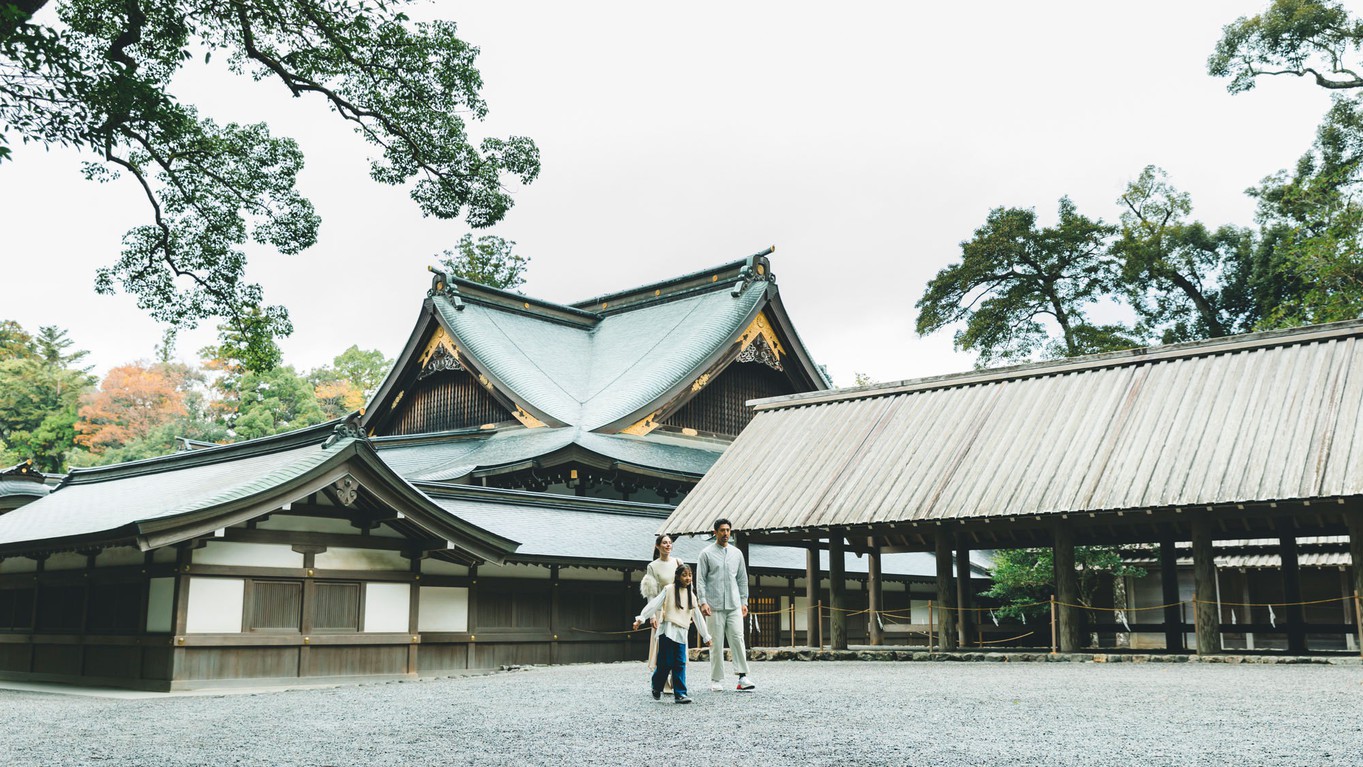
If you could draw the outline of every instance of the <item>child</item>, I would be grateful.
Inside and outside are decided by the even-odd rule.
[[[667,586],[650,601],[633,623],[634,629],[655,613],[662,612],[658,630],[657,666],[652,678],[652,694],[655,700],[661,699],[664,683],[670,672],[676,704],[690,704],[692,699],[687,696],[685,677],[688,631],[693,619],[702,638],[709,645],[710,637],[692,585],[692,573],[687,565],[679,562],[675,570],[674,583]]]

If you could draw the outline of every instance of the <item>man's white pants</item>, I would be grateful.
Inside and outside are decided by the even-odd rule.
[[[722,682],[724,678],[723,657],[726,640],[732,651],[734,669],[739,676],[748,674],[748,666],[743,630],[743,617],[740,608],[730,610],[712,610],[712,614],[707,619],[707,626],[713,642],[710,653],[711,663],[711,678],[713,682]]]

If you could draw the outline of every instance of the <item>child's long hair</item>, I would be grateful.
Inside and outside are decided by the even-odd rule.
[[[681,576],[683,572],[690,573],[690,568],[683,562],[679,562],[674,572],[674,579],[673,583],[674,591],[674,598],[676,606],[679,610],[683,608],[680,595]],[[693,608],[698,602],[695,592],[694,578],[687,588],[690,595],[690,603]]]

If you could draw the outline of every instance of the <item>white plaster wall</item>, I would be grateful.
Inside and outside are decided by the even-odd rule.
[[[209,541],[203,549],[194,550],[191,561],[195,564],[253,567],[303,568],[303,555],[292,550],[290,546],[283,544],[242,543],[221,541]]]
[[[0,560],[0,574],[19,573],[26,573],[35,572],[37,568],[37,562],[32,559],[24,557],[11,557]]]
[[[478,575],[493,578],[522,578],[548,580],[551,573],[547,567],[520,564],[500,565],[487,564],[479,567]],[[621,575],[617,570],[612,580],[621,582]]]
[[[468,573],[468,567],[438,559],[423,559],[421,565],[421,569],[422,573],[442,575],[451,575],[466,576]]]
[[[86,555],[74,552],[62,552],[50,556],[46,562],[45,567],[45,571],[53,571],[83,569],[86,567],[87,559]]]
[[[595,568],[565,567],[560,569],[560,580],[609,582],[616,583],[623,583],[621,571]],[[549,573],[547,568],[534,568],[544,572],[540,577],[549,578]],[[489,568],[479,567],[480,574],[492,574]]]
[[[418,630],[424,632],[431,631],[464,632],[468,630],[468,589],[461,587],[421,587],[419,594],[419,607]]]
[[[897,622],[919,623],[924,624],[928,623],[929,609],[928,610],[929,600],[914,599],[910,601],[910,616],[906,619],[896,615],[894,619]],[[934,621],[938,620],[934,617]]]
[[[244,580],[238,579],[205,578],[190,578],[186,633],[241,633],[243,620]]]
[[[796,615],[796,631],[805,631],[807,627],[807,617],[808,601],[806,597],[795,597]],[[781,597],[780,601],[782,610],[781,619],[781,629],[787,631],[790,629],[789,611],[790,605],[790,599],[787,597]]]
[[[170,632],[172,627],[174,584],[174,578],[165,577],[163,578],[153,578],[149,580],[146,632]]]
[[[266,530],[315,532],[345,534],[356,534],[360,531],[351,525],[348,520],[341,519],[291,515],[280,512],[273,514],[270,518],[257,523],[257,529]]]
[[[158,563],[175,563],[177,560],[177,554],[176,550],[170,547],[165,547],[153,550],[153,562]]]
[[[409,628],[410,598],[410,585],[399,583],[366,583],[365,590],[363,632],[407,632]]]
[[[375,570],[407,572],[410,568],[409,560],[398,552],[379,550],[342,548],[330,548],[325,552],[317,554],[315,560],[315,568],[319,570],[325,569],[336,570]]]
[[[123,546],[106,549],[99,554],[96,560],[97,565],[101,567],[136,566],[144,563],[144,554],[140,549],[130,546]]]

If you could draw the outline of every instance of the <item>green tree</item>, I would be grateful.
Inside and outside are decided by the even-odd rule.
[[[1355,318],[1363,314],[1363,208],[1358,199],[1363,190],[1363,105],[1356,99],[1337,98],[1323,121],[1311,150],[1301,157],[1292,172],[1282,171],[1267,178],[1250,193],[1258,199],[1258,220],[1275,251],[1272,257],[1277,268],[1283,271],[1284,286],[1275,297],[1277,301],[1265,318],[1265,326],[1282,327]]]
[[[39,471],[58,472],[64,469],[67,453],[75,446],[77,410],[81,396],[94,382],[85,370],[71,368],[87,354],[83,351],[66,352],[71,343],[63,330],[48,326],[41,329],[31,356],[15,357],[0,360],[0,450],[19,458],[33,458]]]
[[[10,320],[2,320],[0,324],[0,360],[15,358],[33,357],[36,353],[33,337],[22,328],[17,322]]]
[[[1259,78],[1288,75],[1312,78],[1317,85],[1333,90],[1363,87],[1360,77],[1358,56],[1363,43],[1363,23],[1351,17],[1341,3],[1314,0],[1274,0],[1264,13],[1250,17],[1242,17],[1225,27],[1222,36],[1208,62],[1208,70],[1213,76],[1231,78],[1227,89],[1234,94],[1254,89]]]
[[[1224,336],[1250,330],[1261,317],[1262,309],[1253,299],[1250,291],[1256,275],[1256,240],[1251,230],[1226,225],[1214,231],[1189,218],[1192,208],[1190,197],[1172,186],[1163,170],[1151,164],[1129,184],[1119,200],[1123,208],[1119,238],[1113,243],[1112,253],[1121,263],[1120,285],[1139,321],[1137,335],[1166,344]]]
[[[513,290],[525,282],[523,275],[529,263],[529,258],[513,252],[515,242],[493,235],[480,236],[475,242],[471,234],[464,234],[454,250],[447,250],[442,253],[440,263],[449,275],[503,290]]]
[[[265,372],[247,372],[238,383],[236,409],[230,420],[232,432],[237,439],[252,439],[295,429],[329,420],[317,401],[312,385],[295,371],[292,366],[282,365]]]
[[[369,170],[378,183],[408,186],[422,213],[446,219],[463,216],[475,228],[501,221],[513,204],[506,177],[532,183],[540,169],[537,146],[526,137],[474,139],[467,124],[487,116],[474,47],[457,37],[453,21],[413,22],[403,12],[407,0],[283,0],[269,3],[126,0],[0,0],[0,163],[12,155],[6,136],[41,145],[73,147],[90,155],[86,177],[104,181],[123,173],[134,179],[149,204],[149,221],[127,232],[119,260],[96,275],[97,292],[129,291],[143,309],[173,330],[215,316],[224,318],[253,350],[293,330],[284,307],[265,305],[262,287],[246,280],[245,242],[252,240],[289,255],[314,244],[320,219],[294,185],[304,158],[293,140],[273,135],[264,124],[221,123],[205,118],[173,92],[174,79],[191,59],[226,61],[229,70],[318,100],[378,150]],[[257,354],[242,360],[252,369],[264,369]]]
[[[332,365],[315,369],[308,374],[307,379],[313,385],[316,399],[329,419],[342,417],[363,407],[381,384],[392,363],[378,350],[362,350],[353,345],[334,358]]]
[[[1054,550],[1047,548],[999,550],[995,552],[990,588],[980,594],[1001,601],[997,614],[1018,619],[1036,618],[1048,614],[1048,601],[1055,593]],[[1145,570],[1122,562],[1121,548],[1104,546],[1077,546],[1075,552],[1079,589],[1078,599],[1081,604],[1090,607],[1096,605],[1100,589],[1125,577],[1141,578],[1146,574]]]
[[[1121,325],[1094,325],[1085,314],[1093,304],[1111,296],[1116,286],[1117,268],[1107,249],[1113,227],[1079,214],[1068,197],[1059,202],[1059,221],[1055,227],[1038,228],[1033,209],[995,208],[970,240],[962,243],[962,260],[943,269],[930,281],[918,303],[917,333],[925,335],[961,321],[966,326],[955,333],[954,346],[959,350],[977,352],[979,365],[1028,360],[1038,353],[1046,357],[1072,356],[1135,346],[1129,330]]]

